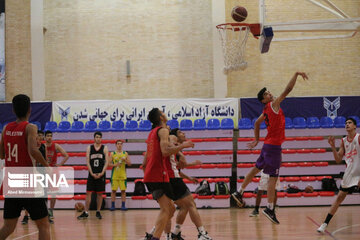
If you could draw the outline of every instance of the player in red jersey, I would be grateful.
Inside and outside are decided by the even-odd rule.
[[[176,153],[185,148],[191,147],[195,146],[191,141],[187,141],[177,146],[171,146],[169,139],[169,131],[166,125],[167,119],[165,114],[157,108],[153,108],[148,114],[148,118],[152,123],[152,129],[147,140],[147,152],[143,162],[144,176],[144,181],[149,191],[152,193],[154,200],[157,200],[160,207],[160,212],[156,220],[154,234],[148,239],[157,240],[159,239],[169,219],[173,216],[175,209],[173,201],[174,195],[169,180],[169,176],[166,167],[166,161],[169,161],[169,156]]]
[[[21,94],[16,96],[12,100],[13,110],[17,117],[16,121],[8,124],[3,128],[0,149],[0,158],[5,160],[5,167],[33,167],[35,164],[31,158],[35,159],[36,161],[44,166],[49,166],[49,165],[42,155],[37,145],[37,127],[34,125],[29,123],[28,120],[31,112],[30,103],[30,98],[25,95]],[[48,214],[46,204],[44,198],[5,198],[3,215],[4,221],[3,227],[0,230],[0,239],[5,239],[14,231],[22,209],[24,208],[29,212],[31,217],[35,222],[39,231],[39,239],[50,239],[50,232],[48,218]]]
[[[45,138],[46,142],[45,143],[47,160],[51,167],[59,166],[63,166],[68,159],[69,159],[69,155],[68,154],[58,143],[54,143],[52,138],[53,136],[52,132],[48,130],[48,131],[45,132]],[[53,223],[53,217],[54,219],[53,211],[56,202],[56,198],[57,197],[53,196],[50,199],[50,201],[49,216],[52,221],[51,223]],[[63,159],[60,164],[57,164],[57,154],[60,153],[63,157]]]
[[[272,94],[265,88],[260,90],[257,96],[259,101],[265,105],[262,113],[256,121],[254,127],[255,140],[247,145],[250,149],[254,148],[259,142],[260,128],[260,124],[265,121],[267,128],[267,134],[259,157],[256,162],[256,164],[246,176],[240,188],[231,195],[240,207],[244,206],[244,201],[242,200],[242,196],[247,185],[252,181],[253,177],[263,169],[263,172],[270,175],[267,192],[268,202],[268,207],[263,211],[264,215],[270,219],[273,223],[280,224],[276,217],[274,208],[275,188],[278,177],[282,158],[281,153],[281,145],[285,138],[285,117],[280,105],[280,104],[292,90],[297,80],[297,76],[301,76],[304,80],[308,79],[306,73],[300,72],[296,72],[289,82],[285,89],[278,98],[274,98]]]

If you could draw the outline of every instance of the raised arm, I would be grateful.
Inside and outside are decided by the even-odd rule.
[[[37,139],[36,141],[37,135],[37,128],[35,125],[31,124],[27,124],[26,129],[27,138],[28,150],[30,156],[36,160],[36,162],[40,163],[43,166],[48,167],[49,165],[39,150],[38,146],[37,145]]]
[[[63,166],[69,158],[69,156],[67,152],[58,144],[56,142],[55,147],[56,151],[60,152],[62,154],[63,158],[62,162],[58,165]]]
[[[337,152],[335,145],[335,138],[333,136],[329,136],[328,141],[328,142],[331,147],[333,154],[335,160],[337,164],[341,163],[344,155],[344,144],[342,140],[341,143],[339,150]]]
[[[247,147],[251,149],[257,146],[258,142],[259,142],[260,130],[260,124],[264,121],[265,117],[264,119],[264,114],[262,113],[259,117],[254,124],[254,132],[255,140],[247,144]]]
[[[186,141],[176,146],[171,145],[169,141],[169,130],[165,128],[161,128],[158,132],[158,135],[160,139],[160,145],[161,151],[163,156],[167,157],[173,154],[175,154],[185,148],[193,147],[194,145],[195,144],[190,141]]]
[[[304,80],[308,79],[306,73],[302,72],[296,72],[291,79],[284,90],[279,97],[276,98],[272,104],[272,106],[275,111],[278,111],[280,107],[280,104],[293,89],[297,80],[297,77],[300,75]]]

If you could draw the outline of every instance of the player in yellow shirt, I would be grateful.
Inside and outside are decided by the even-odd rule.
[[[125,207],[126,197],[127,180],[126,169],[126,165],[131,167],[131,162],[127,152],[126,152],[122,150],[123,142],[122,140],[117,140],[116,143],[116,151],[112,152],[111,151],[111,156],[109,166],[112,167],[111,182],[112,193],[111,194],[111,199],[112,201],[110,211],[114,211],[115,209],[116,191],[117,193],[117,191],[119,187],[121,191],[121,195],[122,203],[121,210],[125,211],[128,209]]]

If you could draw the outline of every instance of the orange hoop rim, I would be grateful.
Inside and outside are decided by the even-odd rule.
[[[254,37],[257,38],[259,35],[260,37],[260,23],[251,24],[247,23],[223,23],[225,24],[220,24],[215,27],[220,30],[225,30],[238,31],[243,30],[244,27],[249,28]]]

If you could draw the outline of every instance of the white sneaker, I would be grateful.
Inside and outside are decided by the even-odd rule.
[[[212,239],[209,235],[208,237],[208,233],[206,232],[199,233],[201,232],[199,232],[198,236],[198,240],[212,240]]]
[[[317,229],[317,232],[322,233],[324,233],[328,224],[324,223]]]

